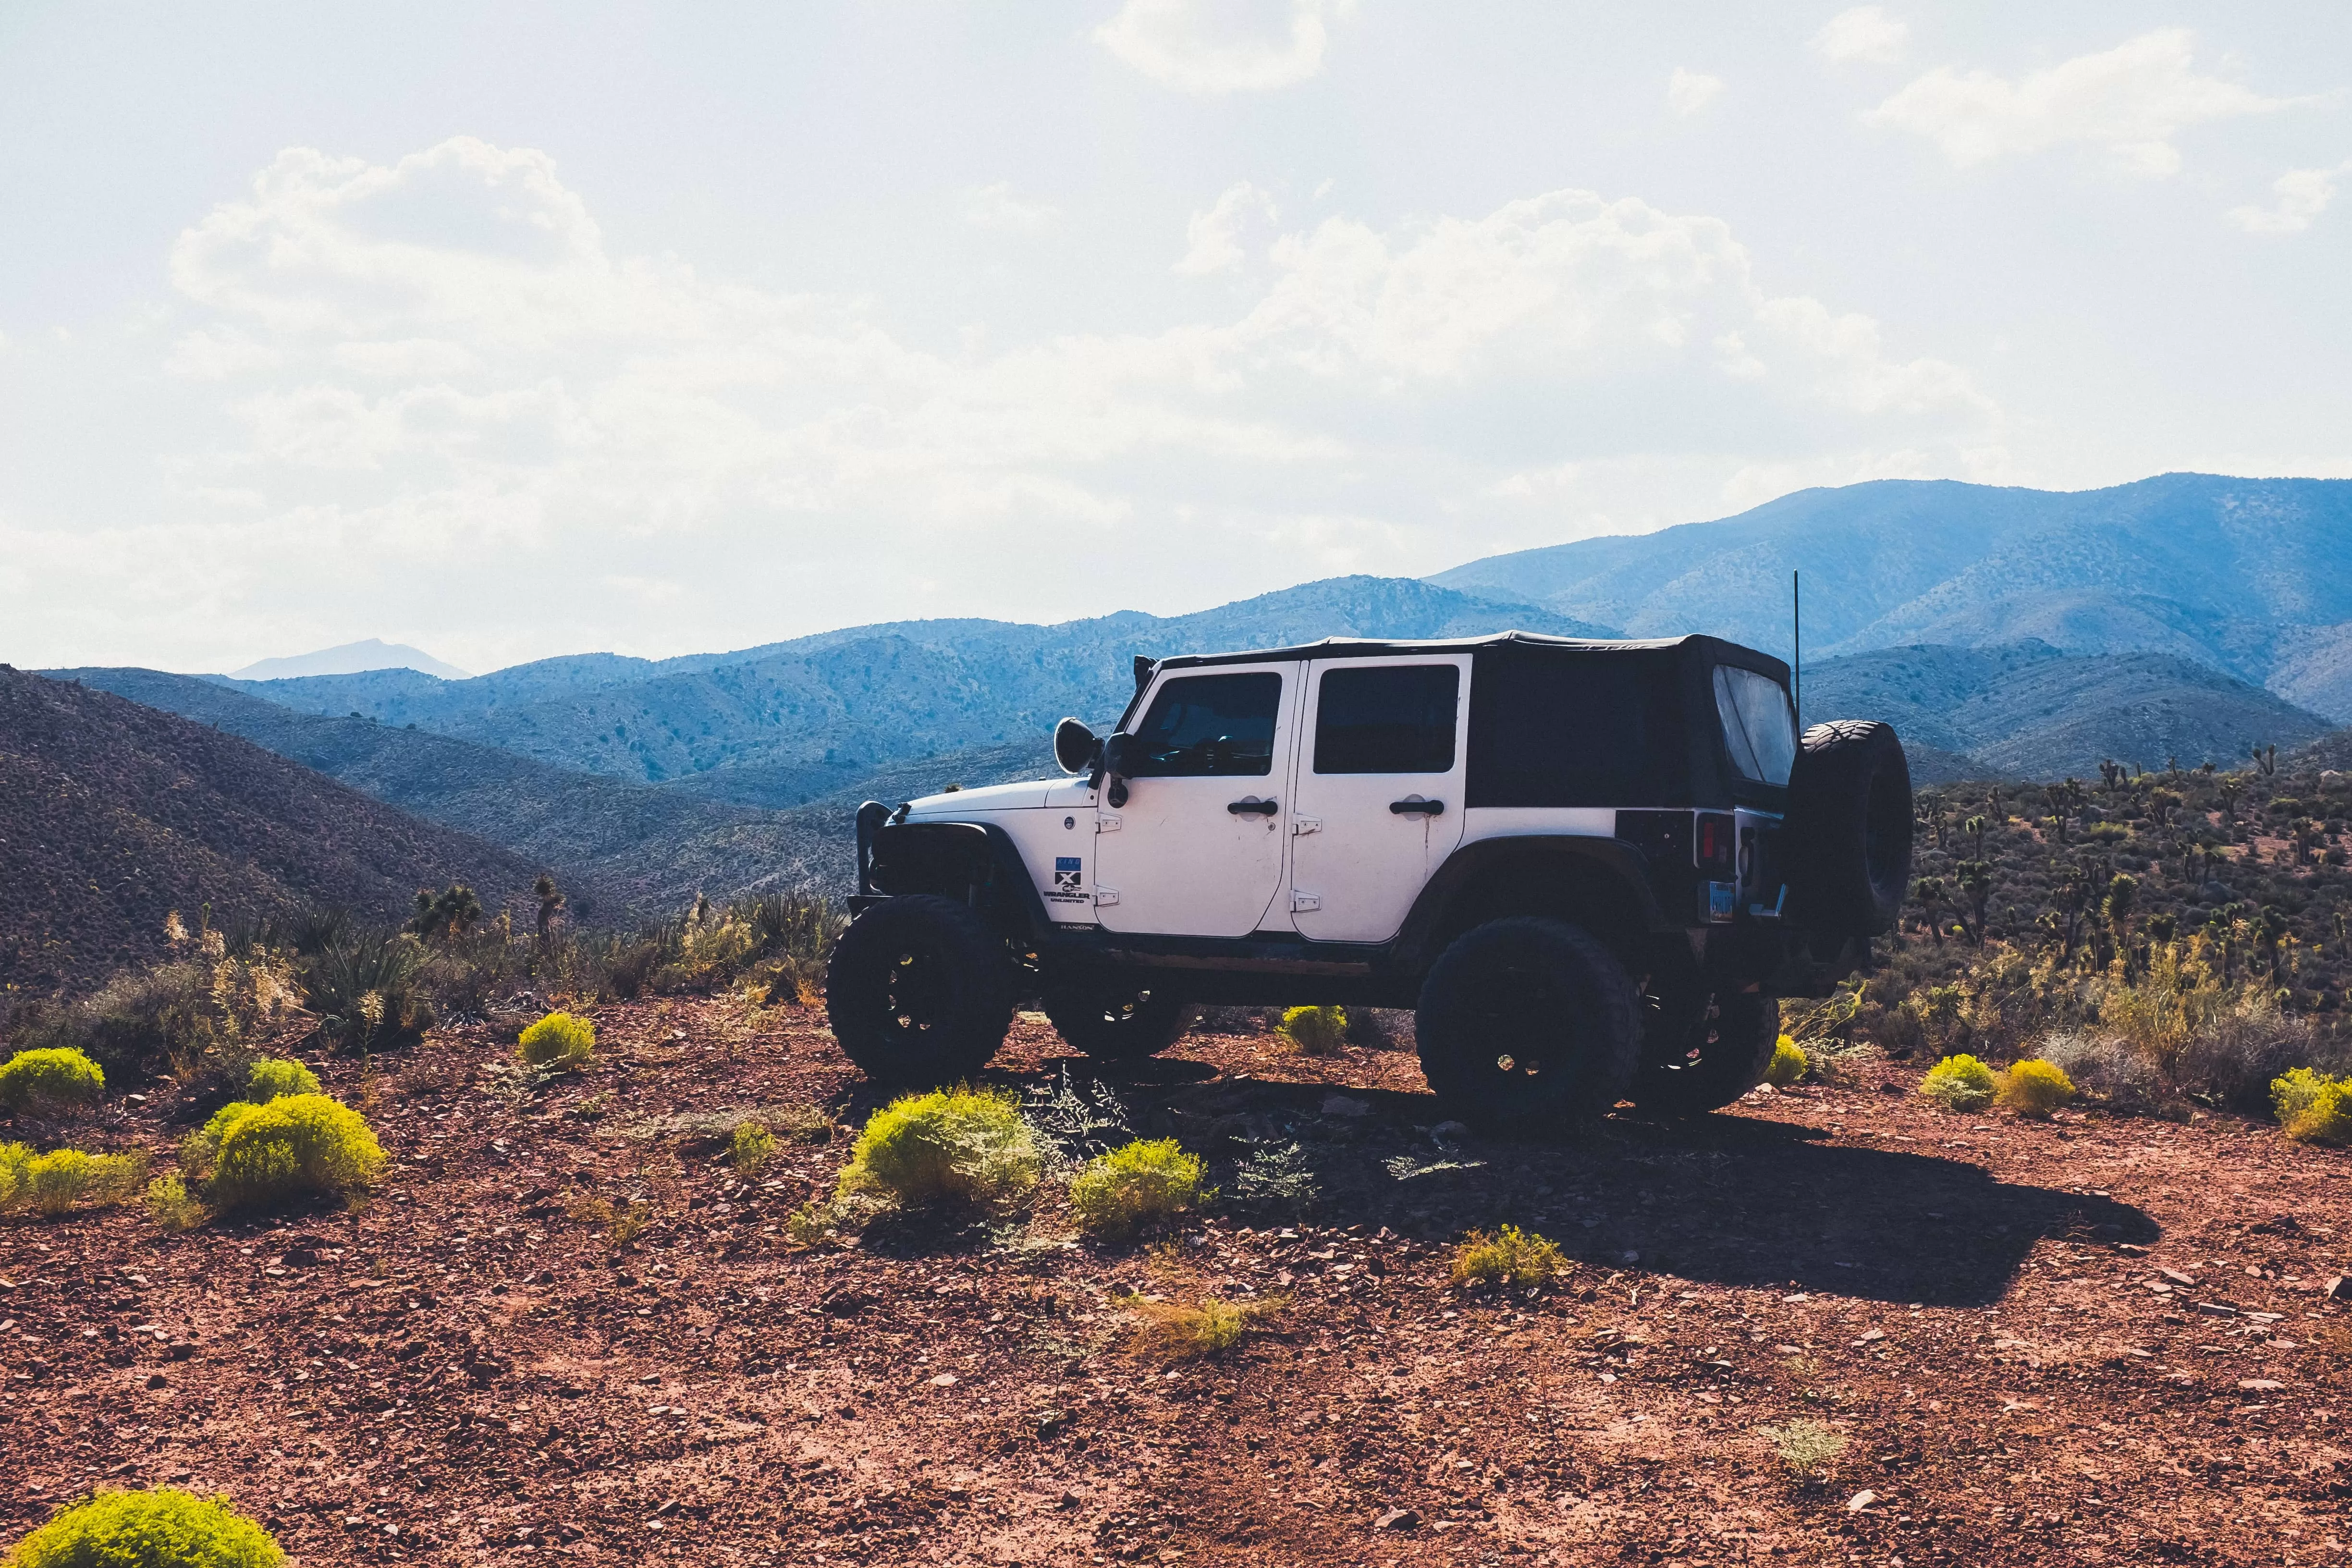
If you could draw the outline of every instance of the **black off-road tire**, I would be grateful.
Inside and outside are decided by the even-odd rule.
[[[1199,1015],[1199,1006],[1164,991],[1075,987],[1047,990],[1043,1000],[1044,1010],[1066,1043],[1091,1058],[1108,1061],[1139,1060],[1156,1055],[1180,1040]]]
[[[960,901],[933,895],[906,895],[877,903],[856,920],[837,943],[827,972],[826,1000],[829,1021],[845,1053],[869,1079],[891,1088],[929,1088],[955,1084],[977,1074],[1002,1044],[1011,1024],[1014,997],[1014,971],[1005,944],[971,909]]]
[[[1840,720],[1815,725],[1804,732],[1791,773],[1786,823],[1791,921],[1808,930],[1835,937],[1877,935],[1892,929],[1908,889],[1914,828],[1912,789],[1906,759],[1893,727],[1873,721]]]
[[[1640,1034],[1635,989],[1620,961],[1591,934],[1561,920],[1514,916],[1477,926],[1448,945],[1425,976],[1416,1016],[1417,1045],[1424,1077],[1448,1111],[1474,1123],[1537,1130],[1597,1119],[1620,1100],[1636,1068]]]
[[[1629,1098],[1643,1112],[1673,1116],[1702,1114],[1733,1103],[1765,1079],[1779,1037],[1778,1001],[1753,992],[1727,992],[1702,998],[1696,1009],[1682,1009],[1672,1038],[1649,1042]]]

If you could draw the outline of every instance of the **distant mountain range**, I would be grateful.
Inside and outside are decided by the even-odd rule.
[[[465,671],[412,647],[372,638],[302,655],[262,659],[232,673],[232,679],[264,680],[314,676],[348,674],[383,669],[407,668],[446,680],[460,680],[472,678]]]
[[[1937,481],[1883,481],[1798,492],[1727,520],[1685,525],[1636,537],[1599,538],[1491,557],[1436,574],[1431,582],[1494,599],[1514,599],[1648,636],[1710,630],[1788,657],[1790,647],[1790,573],[1801,569],[1806,661],[1922,644],[1985,648],[2033,642],[2073,655],[2164,654],[2223,673],[2338,723],[2352,721],[2352,479],[2247,479],[2177,473],[2105,489],[2063,493]]]
[[[404,668],[258,680],[110,668],[56,672],[240,735],[382,800],[560,870],[585,906],[622,918],[670,912],[692,897],[799,883],[841,888],[849,877],[848,805],[1047,773],[1050,726],[1068,713],[1107,726],[1131,696],[1133,658],[1303,643],[1325,637],[1447,637],[1513,629],[1594,637],[1712,630],[1775,652],[1788,652],[1788,570],[1805,573],[1805,715],[1888,718],[1905,737],[1919,780],[2092,775],[2100,762],[2238,765],[2257,743],[2289,752],[2328,735],[2352,700],[2352,481],[2248,481],[2174,476],[2081,496],[1906,481],[1800,493],[1736,518],[1636,538],[1592,540],[1475,563],[1427,581],[1343,576],[1173,618],[1130,612],[1051,626],[950,619],[863,626],[747,649],[655,661],[602,653],[561,657],[458,680]]]
[[[2038,640],[1979,648],[1929,646],[1886,649],[1822,661],[1805,670],[1804,702],[1809,716],[1855,715],[1884,719],[1896,726],[1920,781],[1942,783],[1968,777],[2049,779],[2092,775],[2104,758],[2156,769],[2177,758],[2183,766],[2243,764],[2254,744],[2274,744],[2285,753],[2333,731],[2329,721],[2200,663],[2166,654],[2067,655]]]
[[[161,955],[165,912],[177,908],[193,925],[206,905],[220,925],[331,903],[384,921],[404,919],[415,889],[463,879],[493,909],[529,893],[538,866],[479,838],[416,819],[247,741],[118,696],[0,667],[0,988],[35,995],[98,979],[120,965]]]
[[[1064,715],[1107,724],[1132,693],[1132,657],[1276,646],[1329,636],[1445,637],[1513,628],[1571,636],[1615,636],[1614,629],[1523,604],[1502,604],[1417,581],[1358,576],[1321,581],[1190,616],[1162,618],[1134,612],[1048,626],[977,620],[905,622],[857,627],[729,653],[650,661],[602,654],[549,659],[455,683],[404,670],[231,684],[253,696],[313,714],[358,715],[488,745],[566,768],[651,784],[692,779],[695,795],[778,808],[829,798],[878,769],[945,752],[1042,739]]]

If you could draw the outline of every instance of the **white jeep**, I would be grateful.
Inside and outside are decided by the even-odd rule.
[[[1202,1004],[1412,1005],[1424,1076],[1452,1113],[1488,1121],[1544,1122],[1595,1116],[1628,1096],[1645,1110],[1691,1113],[1727,1104],[1758,1084],[1774,1050],[1779,995],[1817,994],[1867,959],[1868,938],[1891,927],[1908,879],[1913,816],[1907,763],[1890,726],[1842,720],[1798,732],[1781,661],[1716,637],[1595,642],[1507,633],[1454,641],[1328,640],[1298,647],[1136,661],[1135,698],[1107,738],[1066,719],[1054,738],[1067,779],[958,791],[858,811],[856,914],[830,964],[826,1003],[838,1042],[865,1073],[889,1085],[937,1085],[975,1075],[1002,1043],[1016,1004],[1035,997],[1070,1046],[1097,1058],[1139,1058],[1171,1045]]]

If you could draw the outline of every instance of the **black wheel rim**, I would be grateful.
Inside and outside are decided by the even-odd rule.
[[[901,1036],[919,1037],[941,1025],[952,1005],[952,984],[948,965],[935,950],[910,948],[895,955],[886,970],[884,1005],[889,1026]]]
[[[1464,1035],[1458,1045],[1458,1059],[1465,1065],[1465,1089],[1485,1102],[1503,1106],[1542,1099],[1559,1090],[1568,1079],[1574,1053],[1573,1031],[1570,1022],[1574,1004],[1548,969],[1512,966],[1496,973],[1486,1002],[1465,1010]]]

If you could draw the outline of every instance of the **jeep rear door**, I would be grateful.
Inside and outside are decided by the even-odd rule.
[[[1283,661],[1180,669],[1160,679],[1129,731],[1134,742],[1124,805],[1098,806],[1095,878],[1097,916],[1104,929],[1122,932],[1240,938],[1255,931],[1281,889],[1287,815],[1283,798],[1291,771],[1302,665]]]
[[[1291,913],[1297,931],[1317,940],[1377,942],[1394,935],[1432,870],[1462,838],[1465,747],[1460,734],[1470,679],[1469,654],[1324,659],[1308,666],[1307,703],[1292,804]]]

